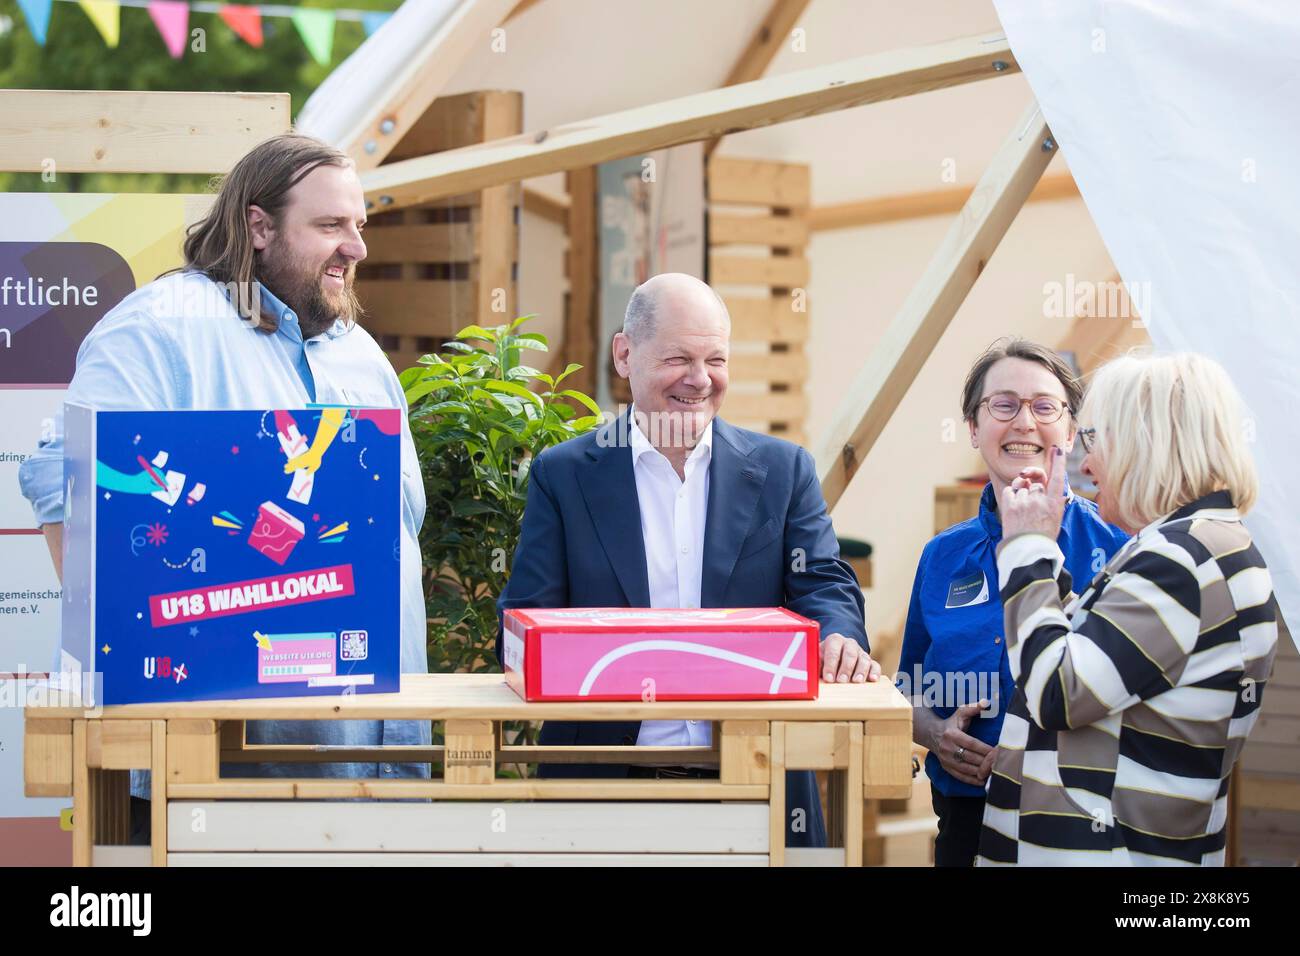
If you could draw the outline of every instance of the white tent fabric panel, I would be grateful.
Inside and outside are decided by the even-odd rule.
[[[1300,4],[1284,0],[994,0],[1008,39],[1079,185],[1080,192],[1124,282],[1136,292],[1150,335],[1159,351],[1197,351],[1223,363],[1249,405],[1249,433],[1261,481],[1261,501],[1246,520],[1270,569],[1292,636],[1300,643],[1300,418],[1300,180],[1295,171],[1300,151]]]
[[[375,104],[386,96],[402,66],[414,60],[418,51],[429,43],[460,4],[460,0],[421,0],[403,4],[354,53],[335,69],[307,100],[294,123],[297,131],[339,145],[351,130],[374,111]]]

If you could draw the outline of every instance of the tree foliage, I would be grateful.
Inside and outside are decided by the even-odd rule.
[[[218,15],[190,11],[191,42],[181,59],[172,60],[146,9],[122,6],[119,46],[109,49],[87,15],[75,3],[54,2],[45,47],[39,46],[15,0],[0,0],[0,26],[8,20],[9,28],[0,33],[0,89],[289,92],[294,117],[324,78],[366,38],[361,23],[341,20],[336,23],[332,63],[327,66],[314,62],[289,18],[263,18],[264,46],[254,49],[232,31]],[[0,190],[32,192],[202,192],[208,178],[196,175],[59,173],[54,182],[44,182],[39,173],[0,173]],[[333,9],[395,10],[400,0],[313,0],[296,6]],[[204,53],[193,51],[194,30],[203,30]]]

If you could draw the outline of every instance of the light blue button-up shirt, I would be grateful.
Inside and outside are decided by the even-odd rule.
[[[101,410],[236,409],[302,408],[311,403],[402,408],[401,672],[426,673],[426,616],[418,535],[426,511],[422,478],[407,420],[404,393],[388,359],[365,329],[339,320],[328,330],[304,342],[296,314],[263,288],[263,301],[278,318],[278,331],[268,334],[243,321],[221,287],[200,272],[169,274],[135,291],[107,314],[88,334],[78,352],[76,370],[65,400]],[[249,744],[411,745],[430,744],[430,727],[427,721],[250,721],[245,727]],[[61,412],[51,440],[41,442],[36,453],[20,466],[19,477],[23,493],[32,503],[38,525],[63,521],[63,429]],[[355,763],[325,764],[227,764],[222,771],[226,776],[428,777],[428,765]],[[147,774],[133,771],[132,794],[147,795]]]

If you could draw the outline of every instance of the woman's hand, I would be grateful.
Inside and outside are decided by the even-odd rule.
[[[929,748],[946,771],[961,782],[978,787],[983,787],[991,769],[996,749],[966,733],[971,721],[990,705],[982,700],[976,703],[959,706],[950,717],[940,723],[935,727]]]
[[[998,753],[998,747],[994,746],[985,757],[979,769],[978,774],[981,780],[981,785],[984,785],[991,773],[995,764]]]
[[[1019,534],[1034,533],[1044,534],[1054,540],[1058,537],[1065,505],[1064,491],[1066,468],[1064,452],[1059,446],[1053,446],[1049,461],[1049,473],[1037,468],[1026,468],[1003,492],[1000,510],[1003,535],[1005,541]]]

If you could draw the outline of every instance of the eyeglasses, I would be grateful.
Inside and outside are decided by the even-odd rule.
[[[1081,442],[1086,453],[1091,453],[1095,447],[1097,431],[1095,427],[1089,427],[1087,428],[1078,428],[1077,434]]]
[[[1009,422],[1017,417],[1022,406],[1028,405],[1034,418],[1041,424],[1052,424],[1059,420],[1066,409],[1065,403],[1049,396],[1037,396],[1033,398],[1024,399],[1013,393],[998,393],[983,400],[978,404],[987,407],[991,416],[998,421]]]

